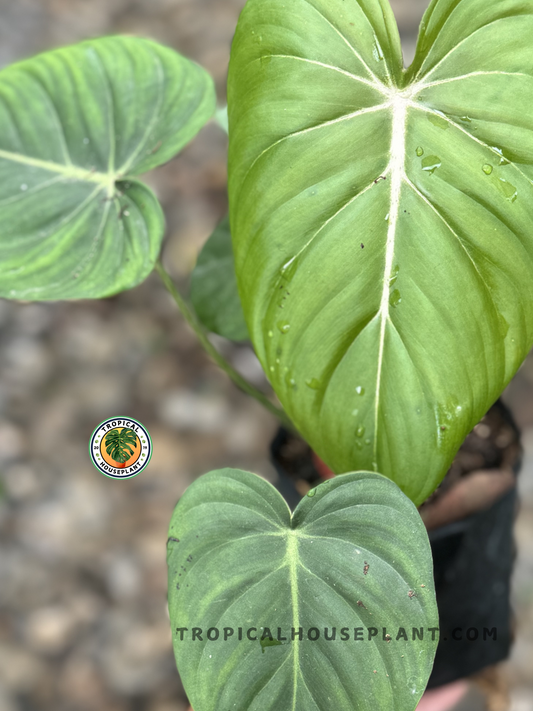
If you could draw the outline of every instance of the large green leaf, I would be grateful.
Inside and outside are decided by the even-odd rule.
[[[417,504],[424,500],[442,479],[465,435],[493,403],[517,369],[533,343],[533,3],[522,0],[436,0],[426,12],[412,69],[402,72],[397,28],[387,0],[249,0],[241,17],[233,46],[229,77],[230,211],[239,288],[252,341],[285,409],[320,456],[338,473],[356,469],[375,469],[392,478]]]
[[[215,111],[213,82],[203,69],[169,49],[147,40],[115,37],[85,42],[15,64],[0,72],[0,296],[29,300],[103,297],[136,285],[150,273],[157,258],[164,229],[164,218],[159,204],[150,189],[132,178],[169,160],[194,136]]]
[[[228,217],[225,217],[217,227],[200,252],[191,280],[191,300],[197,315],[201,322],[209,330],[236,342],[249,338],[237,287],[231,236]]]
[[[424,689],[433,663],[437,641],[432,639],[438,622],[432,575],[432,560],[426,531],[412,502],[387,478],[368,472],[353,473],[325,482],[303,499],[292,516],[280,494],[269,483],[248,472],[225,469],[201,477],[188,490],[177,505],[170,526],[168,548],[170,618],[177,665],[194,711],[393,711],[413,711]],[[219,640],[210,642],[207,637],[210,628],[219,629]],[[292,630],[302,628],[302,640],[291,641]],[[202,639],[192,637],[195,626],[203,631]],[[423,640],[412,633],[423,628]],[[350,639],[342,641],[342,628]]]

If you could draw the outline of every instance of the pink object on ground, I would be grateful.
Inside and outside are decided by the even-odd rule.
[[[459,681],[428,691],[424,694],[417,708],[417,711],[446,711],[453,708],[463,697],[469,691],[469,684],[465,681]]]

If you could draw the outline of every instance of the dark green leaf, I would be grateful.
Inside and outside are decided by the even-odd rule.
[[[191,300],[199,319],[208,330],[235,341],[247,340],[248,334],[237,287],[229,221],[227,216],[215,230],[202,249],[192,275],[191,286]]]
[[[344,475],[319,486],[299,504],[292,517],[282,497],[269,483],[248,472],[225,469],[199,478],[186,492],[174,511],[168,541],[169,605],[175,655],[183,683],[195,711],[382,711],[413,711],[427,683],[436,648],[430,629],[438,625],[432,574],[432,560],[427,534],[415,506],[391,481],[375,473],[360,472]],[[219,629],[219,641],[206,641],[209,628]],[[304,630],[304,639],[291,641],[291,628]],[[424,629],[424,639],[413,641],[412,627]],[[311,627],[321,631],[318,641],[307,640]],[[191,639],[194,626],[203,630],[202,641]],[[256,627],[257,641],[247,640],[247,630]],[[325,641],[325,627],[330,637],[336,627],[336,640]],[[341,628],[347,628],[349,641],[341,641]],[[362,641],[354,641],[355,628],[361,628]],[[235,630],[234,634],[224,637],[224,627]],[[369,640],[369,628],[379,631]],[[182,641],[179,628],[187,628]]]

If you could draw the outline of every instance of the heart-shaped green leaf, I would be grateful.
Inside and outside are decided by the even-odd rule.
[[[150,273],[157,258],[164,229],[164,218],[159,204],[150,189],[132,178],[169,160],[194,136],[215,111],[213,82],[203,69],[169,49],[148,40],[112,37],[82,43],[21,62],[0,71],[0,296],[11,298],[37,300],[103,297],[137,285]]]
[[[175,509],[170,528],[168,548],[170,618],[177,665],[194,711],[332,711],[412,711],[421,697],[432,667],[437,641],[433,639],[438,622],[432,575],[432,560],[427,534],[415,506],[391,481],[377,474],[364,472],[347,474],[324,483],[304,497],[292,516],[280,494],[269,483],[248,472],[225,469],[201,477],[186,492]],[[412,629],[423,630],[423,640]]]
[[[237,287],[231,236],[228,216],[217,227],[200,252],[191,280],[191,300],[197,315],[201,322],[208,330],[234,341],[241,341],[249,338]]]
[[[386,0],[248,0],[233,43],[229,80],[230,211],[239,289],[252,342],[280,400],[306,439],[335,472],[374,468],[393,479],[418,504],[437,487],[464,438],[509,382],[533,343],[533,8],[522,0],[436,0],[426,12],[412,69],[402,71],[397,27]]]

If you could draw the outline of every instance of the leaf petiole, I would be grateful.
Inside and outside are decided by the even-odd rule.
[[[230,378],[239,388],[262,404],[268,411],[276,416],[285,427],[294,430],[294,425],[283,410],[271,402],[269,398],[238,373],[231,365],[217,350],[208,338],[207,332],[201,324],[192,310],[179,292],[170,276],[164,268],[160,260],[155,263],[155,269],[159,275],[165,287],[174,300],[185,320],[195,333],[204,349],[214,361]]]

